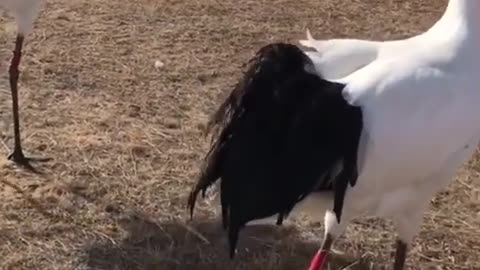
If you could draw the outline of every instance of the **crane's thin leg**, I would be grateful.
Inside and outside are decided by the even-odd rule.
[[[13,114],[14,128],[14,152],[8,157],[16,163],[21,163],[26,162],[25,157],[22,150],[20,134],[19,112],[18,99],[18,84],[19,72],[18,68],[20,63],[22,51],[23,42],[24,38],[22,35],[18,35],[16,40],[15,47],[9,70],[9,79],[11,91],[12,99]]]
[[[395,270],[403,270],[405,265],[406,258],[408,245],[404,242],[401,240],[397,240],[396,247],[396,251],[395,260],[393,268]]]
[[[25,157],[22,148],[21,144],[20,127],[19,117],[18,94],[19,64],[21,59],[24,36],[19,33],[16,40],[15,47],[9,70],[9,78],[12,97],[13,118],[14,124],[14,149],[12,153],[8,158],[17,164],[25,167],[30,170],[35,171],[35,169],[30,165],[29,161],[36,161],[41,162],[51,160],[48,158],[39,159],[29,158]]]
[[[321,247],[311,262],[309,269],[310,270],[323,270],[325,266],[327,259],[328,254],[330,251],[333,241],[334,240],[332,235],[328,233],[326,233],[324,240]]]

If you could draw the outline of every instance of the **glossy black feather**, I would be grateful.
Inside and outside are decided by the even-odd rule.
[[[240,229],[249,221],[279,214],[278,223],[291,211],[295,204],[317,189],[331,189],[335,192],[334,211],[340,221],[345,191],[348,184],[354,185],[357,177],[357,150],[362,127],[362,114],[360,108],[349,105],[342,96],[344,85],[327,81],[312,73],[313,63],[299,48],[293,45],[280,43],[268,45],[259,50],[250,62],[250,66],[242,79],[213,116],[210,127],[214,129],[212,146],[207,156],[199,179],[191,194],[188,202],[192,216],[198,192],[203,192],[219,179],[224,227],[229,229],[230,253],[233,257]],[[340,173],[334,173],[335,167],[342,163]]]

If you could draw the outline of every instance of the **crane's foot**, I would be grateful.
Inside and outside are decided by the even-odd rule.
[[[47,162],[52,160],[52,158],[43,158],[25,157],[25,156],[21,150],[14,150],[14,152],[8,156],[8,159],[14,162],[15,164],[23,167],[30,171],[36,173],[40,173],[30,164],[33,162]]]

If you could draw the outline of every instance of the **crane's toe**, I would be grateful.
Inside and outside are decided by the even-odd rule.
[[[44,158],[40,157],[26,157],[23,153],[22,151],[13,151],[8,157],[8,159],[15,163],[17,165],[26,168],[26,169],[35,173],[39,173],[37,169],[34,168],[31,164],[31,163],[38,162],[47,162],[52,160],[52,158],[48,158],[48,157]]]

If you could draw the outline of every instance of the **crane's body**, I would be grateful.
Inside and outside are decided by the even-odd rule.
[[[402,270],[404,266],[407,248],[420,228],[422,218],[432,196],[452,181],[457,169],[472,156],[480,139],[480,54],[480,0],[450,0],[447,8],[441,19],[425,33],[403,40],[388,41],[336,40],[316,41],[310,35],[300,44],[316,49],[305,53],[293,45],[275,44],[266,46],[258,52],[251,67],[237,87],[219,109],[214,118],[220,130],[216,142],[207,156],[206,165],[188,203],[193,208],[197,193],[220,179],[220,199],[224,224],[228,228],[231,248],[235,247],[239,230],[249,222],[275,215],[279,216],[278,222],[289,212],[307,211],[317,217],[324,209],[325,238],[321,248],[310,266],[310,270],[323,269],[328,251],[352,219],[364,214],[392,218],[398,233],[397,249],[394,270]],[[323,201],[316,198],[327,193],[330,197],[327,206],[314,205]]]
[[[372,64],[344,81],[349,81],[344,92],[351,98],[351,102],[362,107],[365,125],[360,144],[364,150],[360,152],[359,173],[356,187],[348,189],[349,194],[345,198],[345,211],[353,213],[368,211],[372,214],[394,218],[400,223],[404,215],[418,215],[419,220],[432,196],[452,180],[456,170],[473,154],[480,139],[480,126],[478,115],[480,115],[480,92],[478,88],[480,84],[480,61],[474,56],[470,58],[470,67],[463,70],[449,65],[458,57],[462,57],[460,50],[448,57],[452,59],[440,59],[433,57],[427,49],[405,55]],[[394,72],[385,70],[390,65],[397,67]],[[416,233],[417,227],[407,224],[413,230],[412,234]]]

